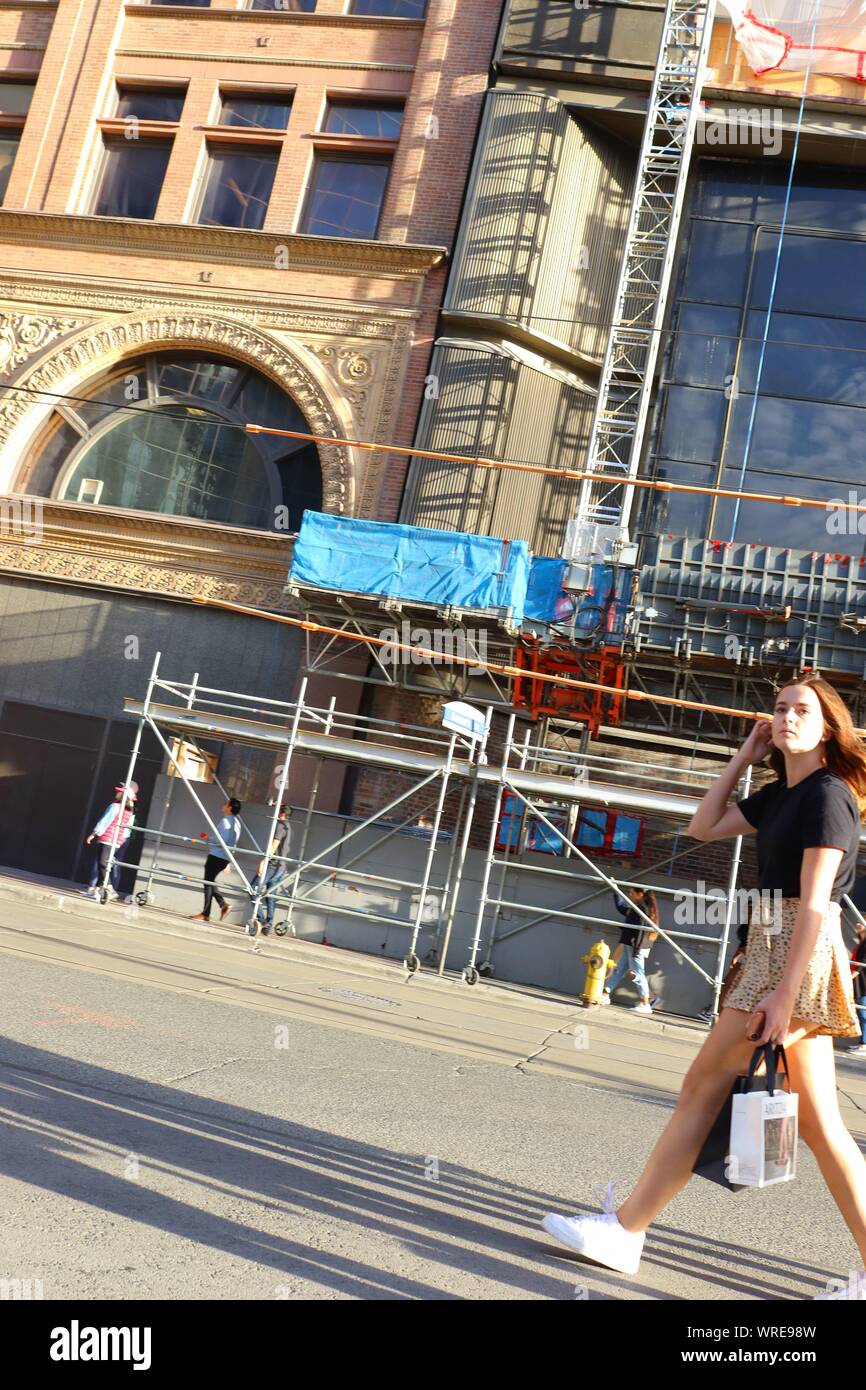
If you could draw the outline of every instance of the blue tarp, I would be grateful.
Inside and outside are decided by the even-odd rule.
[[[530,554],[526,542],[328,515],[306,510],[294,548],[289,581],[328,589],[389,596],[441,606],[449,605],[473,610],[508,610],[515,623],[523,620],[530,569]]]

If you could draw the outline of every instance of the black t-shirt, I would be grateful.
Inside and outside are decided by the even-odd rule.
[[[860,831],[859,811],[853,794],[845,781],[824,768],[820,768],[789,789],[783,780],[771,782],[752,795],[737,803],[747,821],[756,828],[760,890],[779,891],[786,897],[799,897],[803,850],[812,847],[834,847],[844,850],[831,895],[831,901],[838,901],[854,886]]]

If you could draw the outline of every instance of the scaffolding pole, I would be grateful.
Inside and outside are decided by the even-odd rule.
[[[487,706],[483,738],[458,755],[455,737],[440,730],[336,712],[333,699],[327,711],[306,704],[306,685],[295,702],[260,700],[244,694],[164,682],[156,671],[150,679],[145,701],[127,700],[124,708],[151,726],[171,765],[220,840],[188,776],[180,768],[161,730],[187,737],[200,736],[282,751],[276,818],[295,752],[319,759],[300,855],[294,862],[290,891],[274,893],[279,902],[344,917],[408,930],[406,962],[410,969],[420,969],[417,948],[431,883],[446,797],[453,780],[462,782],[464,811],[455,827],[436,932],[437,973],[444,975],[478,797],[486,785],[494,794],[482,885],[474,918],[474,932],[463,978],[473,985],[481,977],[478,965],[487,910],[509,908],[542,914],[534,923],[521,924],[499,939],[493,929],[485,964],[491,964],[498,942],[546,919],[612,928],[611,921],[557,907],[536,908],[504,897],[505,875],[498,895],[491,895],[491,876],[498,861],[495,849],[503,791],[513,795],[523,821],[531,815],[585,866],[588,880],[622,893],[626,886],[605,873],[575,842],[575,830],[555,824],[544,808],[556,802],[662,815],[679,821],[693,815],[703,793],[702,776],[690,769],[663,768],[669,779],[680,770],[684,785],[661,791],[653,785],[659,768],[646,771],[647,786],[621,784],[617,778],[638,775],[630,758],[616,759],[583,751],[551,749],[515,738],[516,712],[511,710],[500,762],[490,766],[486,753],[493,709]],[[397,771],[412,778],[413,784],[308,859],[306,855],[313,814],[312,804],[325,758]],[[373,826],[384,823],[396,808],[433,785],[437,787],[435,826],[418,877],[409,879],[355,870],[354,865],[404,828],[408,820],[361,850],[345,865],[333,864],[333,855]],[[398,913],[359,911],[314,896],[339,877],[418,893],[417,905],[407,919]],[[732,919],[730,913],[723,938],[659,928],[659,933],[715,990],[720,976],[720,964],[710,976],[686,951],[691,945],[712,946],[723,955]],[[573,879],[570,869],[528,864],[505,857],[503,870]],[[255,907],[264,895],[260,885],[255,890],[226,845],[227,855]],[[169,705],[155,699],[157,689],[170,690],[180,703]],[[156,832],[157,851],[167,836],[164,815]],[[740,860],[732,868],[728,889],[734,893]],[[359,717],[373,738],[357,738]],[[611,778],[604,782],[584,780],[588,771]],[[317,869],[325,876],[305,881]],[[272,816],[269,851],[276,822]],[[638,915],[655,927],[636,905]],[[151,865],[149,882],[158,873]],[[675,892],[652,884],[660,892]]]

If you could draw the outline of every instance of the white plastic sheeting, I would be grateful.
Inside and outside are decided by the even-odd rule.
[[[864,64],[866,57],[866,0],[753,0],[750,5],[743,0],[720,0],[732,19],[736,37],[755,75],[779,71],[809,70],[816,73],[841,76],[865,83]]]

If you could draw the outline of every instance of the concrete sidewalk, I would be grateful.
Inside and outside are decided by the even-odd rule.
[[[7,951],[170,989],[400,1042],[563,1079],[669,1106],[677,1094],[682,1078],[709,1030],[703,1024],[661,1014],[644,1018],[627,1008],[583,1009],[574,998],[485,979],[471,987],[458,977],[423,971],[411,976],[401,964],[288,937],[252,941],[240,927],[193,922],[156,909],[96,904],[78,891],[5,874],[0,877],[0,946]],[[837,1050],[841,1110],[851,1131],[866,1138],[866,1066]]]
[[[802,1148],[797,1182],[766,1193],[727,1194],[705,1182],[690,1182],[652,1228],[639,1275],[627,1278],[585,1264],[556,1247],[539,1228],[545,1211],[596,1208],[596,1186],[617,1178],[627,1192],[673,1106],[681,1077],[706,1030],[610,1008],[589,1016],[574,1003],[498,985],[407,975],[397,966],[306,943],[277,942],[256,953],[238,930],[136,918],[79,899],[74,911],[59,911],[10,891],[0,896],[0,961],[5,989],[0,1081],[3,1085],[0,1274],[44,1279],[46,1298],[303,1298],[685,1300],[808,1300],[851,1267],[852,1245],[809,1152]],[[866,1110],[864,1072],[844,1063],[839,1076],[854,1120]]]

